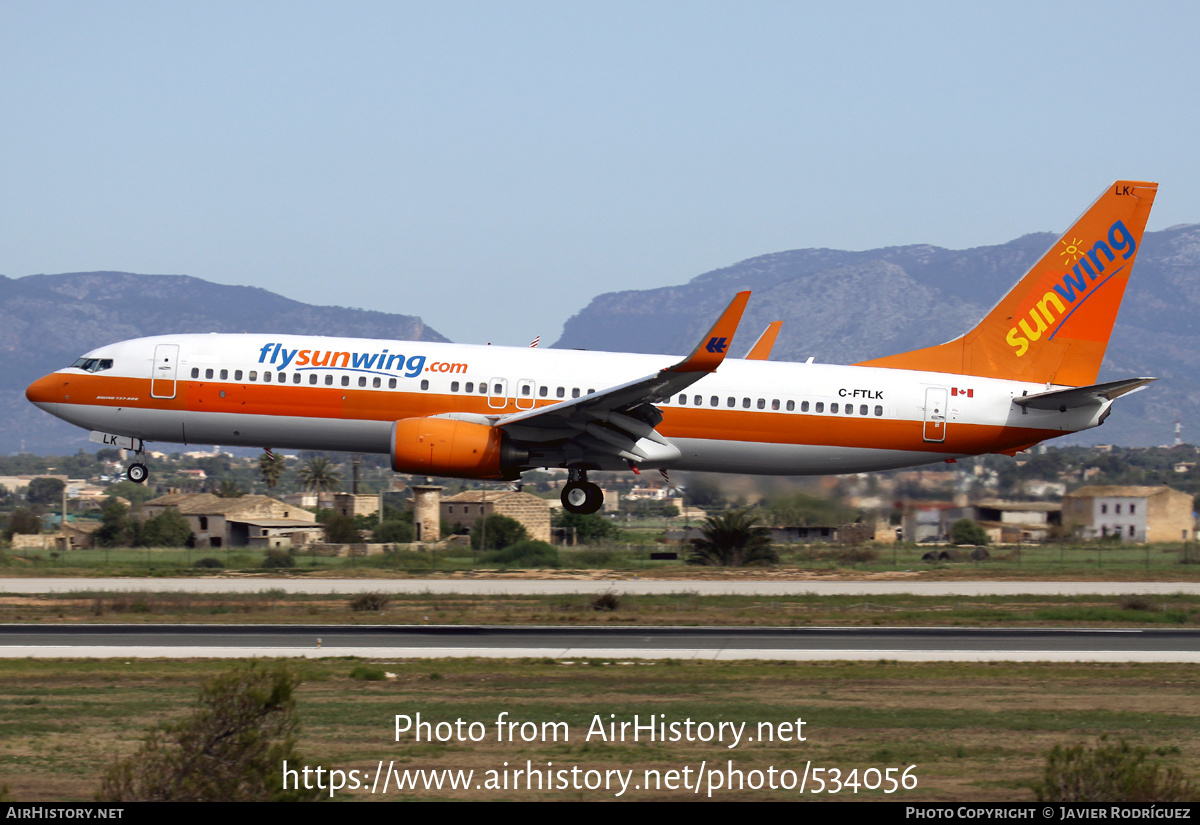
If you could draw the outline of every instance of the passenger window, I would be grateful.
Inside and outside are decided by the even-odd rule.
[[[795,404],[794,400],[788,400],[786,403],[786,409],[790,412],[795,410]]]
[[[521,387],[521,393],[523,396],[527,396],[531,395],[531,388],[529,384],[523,384]]]
[[[286,374],[281,372],[277,374],[277,379],[278,383],[286,383]]]
[[[736,406],[736,399],[733,397],[727,397],[727,407],[732,408]]]
[[[391,377],[388,384],[389,389],[395,389],[397,385],[397,379]]]
[[[212,379],[214,376],[214,369],[206,369],[205,375],[206,379]]]
[[[251,382],[257,382],[257,371],[253,370],[249,372],[248,377]]]
[[[429,382],[427,379],[423,379],[420,386],[421,390],[429,390]]]
[[[687,401],[687,397],[685,394],[681,394],[678,399],[678,404],[682,405],[686,405]]]
[[[716,395],[710,397],[710,407],[717,407],[719,404],[719,399]]]
[[[588,388],[586,392],[586,394],[590,395],[595,393],[595,390],[592,388]]]
[[[494,383],[492,394],[496,396],[500,396],[503,395],[503,385],[500,383]]]
[[[829,408],[831,414],[837,414],[839,411],[839,404],[835,402],[836,403],[831,403]]]
[[[879,417],[883,415],[883,409],[882,405],[876,405],[874,411],[875,416]]]
[[[816,402],[815,407],[815,413],[824,413],[824,402]],[[836,412],[836,409],[833,411]],[[833,406],[836,407],[836,405]]]
[[[696,394],[693,398],[693,404],[696,406],[701,406],[703,402],[702,396]]]
[[[223,368],[220,372],[220,380],[228,380],[228,370]]]
[[[234,381],[241,381],[243,378],[243,370],[236,370],[234,373]]]
[[[465,387],[465,393],[474,393],[474,382],[466,382]]]
[[[451,392],[455,393],[459,392],[460,386],[459,382],[453,381],[451,384]]]
[[[865,416],[868,414],[868,405],[862,404],[864,405],[860,405],[859,414]]]
[[[549,388],[545,385],[541,385],[539,388],[539,396],[545,398],[543,397],[547,397]]]
[[[199,368],[192,368],[191,373],[191,377],[194,378],[198,378],[199,376]]]
[[[751,406],[751,398],[743,398],[742,407],[748,410]]]
[[[272,380],[272,373],[268,372],[263,372],[263,381],[269,384]]]
[[[578,388],[572,388],[572,398],[576,398],[580,397],[580,389]]]
[[[344,387],[348,387],[350,382],[349,376],[343,375],[341,379],[341,385]]]
[[[777,399],[773,399],[771,405],[772,410],[778,411],[780,408],[780,401]]]
[[[556,394],[558,398],[565,398],[565,388],[560,386],[556,389]]]
[[[309,385],[316,385],[318,382],[318,375],[315,373],[309,373]]]
[[[766,408],[766,404],[765,399],[761,398],[757,400],[757,408],[761,410]],[[779,404],[776,402],[776,410]]]
[[[300,384],[302,380],[302,375],[298,372],[293,374],[293,378],[292,380],[293,384]]]
[[[366,387],[366,376],[360,376],[358,380],[358,387]]]
[[[332,386],[334,378],[332,374],[327,374],[324,378],[324,383],[328,386]]]
[[[845,415],[854,415],[854,404],[845,404]]]
[[[801,404],[801,412],[808,412],[810,408],[810,404],[808,400],[804,400]]]
[[[380,388],[382,385],[382,380],[378,377],[374,377],[372,383],[372,388]]]
[[[487,387],[486,382],[480,382],[478,388],[480,394],[487,394]]]

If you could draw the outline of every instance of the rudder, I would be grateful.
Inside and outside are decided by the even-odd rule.
[[[1157,190],[1157,182],[1119,181],[1109,187],[973,330],[945,344],[863,362],[858,365],[952,373],[1069,386],[1086,386],[1095,382]]]

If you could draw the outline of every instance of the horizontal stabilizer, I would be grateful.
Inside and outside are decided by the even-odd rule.
[[[1101,404],[1140,389],[1157,378],[1134,378],[1088,386],[1048,392],[1014,398],[1013,403],[1029,409],[1062,411]]]

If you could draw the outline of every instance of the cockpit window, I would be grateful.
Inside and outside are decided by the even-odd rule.
[[[110,369],[113,365],[113,359],[102,359],[81,357],[70,366],[76,368],[93,373]]]

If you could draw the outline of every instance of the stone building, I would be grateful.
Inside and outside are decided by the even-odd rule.
[[[1099,538],[1118,534],[1124,542],[1146,543],[1188,540],[1194,537],[1193,496],[1164,486],[1084,486],[1063,497],[1062,519],[1065,526],[1078,528],[1082,538]]]
[[[316,522],[316,514],[266,496],[253,495],[225,498],[206,493],[174,493],[142,503],[142,513],[145,518],[151,518],[170,508],[178,510],[188,523],[194,535],[196,547],[228,547],[251,546],[276,547],[299,546],[321,538],[323,530]]]
[[[440,516],[443,523],[451,526],[459,524],[473,528],[480,519],[493,514],[500,514],[516,520],[523,525],[531,538],[547,542],[551,542],[551,528],[550,505],[548,501],[528,493],[510,491],[466,491],[448,498],[441,499]]]

